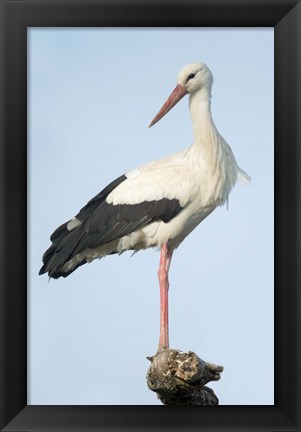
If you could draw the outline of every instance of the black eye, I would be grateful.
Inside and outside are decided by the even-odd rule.
[[[188,75],[186,82],[187,82],[191,79],[195,77],[195,75],[196,74],[192,73]]]

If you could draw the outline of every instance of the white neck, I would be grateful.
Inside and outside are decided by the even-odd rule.
[[[222,151],[222,143],[218,132],[213,121],[211,113],[211,88],[203,87],[202,89],[190,95],[189,102],[190,112],[194,134],[194,142],[191,147],[192,153],[207,161],[207,163],[214,166]]]
[[[197,170],[202,177],[204,172],[205,180],[203,185],[208,183],[208,176],[212,176],[210,185],[213,189],[208,189],[208,193],[220,198],[222,203],[227,201],[230,190],[236,182],[238,167],[231,149],[223,139],[219,133],[213,121],[211,113],[211,89],[205,87],[200,90],[190,95],[189,105],[195,140],[189,150],[193,160],[198,162],[193,166],[198,166]]]
[[[190,95],[189,101],[190,113],[193,127],[195,142],[207,141],[204,136],[210,131],[215,130],[215,127],[212,119],[211,110],[211,93],[210,89],[206,88],[202,88],[201,90]]]

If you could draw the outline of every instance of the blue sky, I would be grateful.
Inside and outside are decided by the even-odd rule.
[[[29,103],[28,107],[29,141],[28,170],[29,174],[28,327],[28,404],[126,404],[159,405],[156,395],[147,389],[145,376],[149,364],[145,357],[156,353],[159,333],[159,290],[157,276],[159,253],[155,250],[112,256],[82,267],[67,278],[49,282],[47,276],[38,276],[42,255],[50,244],[49,236],[57,226],[73,217],[85,203],[116,177],[142,164],[176,152],[190,145],[193,137],[188,108],[188,98],[184,99],[163,119],[151,129],[146,128],[174,87],[179,70],[187,63],[204,61],[213,72],[212,112],[216,126],[230,145],[240,166],[252,176],[252,186],[238,184],[230,195],[229,208],[219,207],[188,237],[174,254],[170,272],[170,341],[172,347],[196,352],[203,360],[224,365],[221,381],[211,384],[222,405],[273,404],[274,323],[273,238],[274,175],[273,170],[274,141],[273,132],[273,29],[218,29],[39,29],[29,29]]]

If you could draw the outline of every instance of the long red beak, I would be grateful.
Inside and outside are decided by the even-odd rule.
[[[150,124],[149,127],[153,126],[156,123],[174,106],[188,93],[185,87],[179,84],[178,84],[172,92],[167,100],[162,107],[158,113],[154,118]]]

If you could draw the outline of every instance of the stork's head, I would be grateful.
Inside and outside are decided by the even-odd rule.
[[[149,126],[150,127],[160,120],[169,110],[187,94],[194,94],[202,89],[206,89],[210,93],[213,81],[213,76],[209,68],[203,63],[193,63],[185,66],[179,73],[178,78],[177,85],[161,109],[152,121]]]
[[[178,76],[178,84],[186,88],[187,92],[191,94],[205,87],[211,89],[213,81],[213,76],[209,68],[203,63],[193,63],[185,66],[180,72]]]

